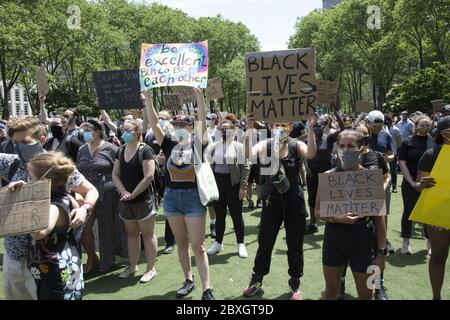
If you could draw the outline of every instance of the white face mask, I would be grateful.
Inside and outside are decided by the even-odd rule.
[[[173,136],[174,141],[178,142],[185,141],[189,138],[190,133],[189,132],[186,128],[175,128],[172,133],[172,138]]]

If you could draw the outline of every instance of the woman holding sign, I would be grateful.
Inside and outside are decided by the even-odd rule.
[[[337,300],[341,283],[341,276],[348,261],[353,273],[359,298],[365,300],[372,300],[372,290],[368,288],[369,268],[373,264],[379,267],[378,273],[384,269],[384,256],[386,241],[386,226],[384,216],[378,216],[373,219],[351,212],[331,217],[320,217],[320,195],[318,193],[315,213],[317,218],[327,222],[325,229],[323,248],[323,268],[326,285],[324,298],[328,300]],[[350,129],[340,133],[337,143],[338,147],[338,166],[326,173],[349,171],[367,170],[361,164],[362,153],[364,148],[364,137],[359,131]],[[376,256],[373,262],[373,249],[376,242]],[[374,239],[374,231],[376,236]]]
[[[258,248],[254,263],[253,272],[250,283],[243,293],[245,297],[254,296],[259,290],[262,284],[263,277],[269,273],[272,251],[276,241],[280,227],[283,221],[286,232],[287,251],[289,269],[288,273],[290,277],[288,283],[291,289],[290,300],[302,300],[302,295],[300,291],[300,279],[303,275],[303,242],[306,229],[306,207],[299,176],[299,170],[302,159],[313,159],[316,154],[316,143],[313,128],[316,124],[318,119],[317,113],[308,121],[308,145],[301,141],[297,141],[289,137],[294,125],[288,123],[275,123],[272,127],[272,138],[258,142],[255,146],[250,147],[249,140],[251,136],[246,133],[245,140],[245,149],[246,157],[252,159],[261,158],[261,197],[263,204],[261,219],[258,237]],[[253,114],[248,115],[249,124],[253,121]]]
[[[198,155],[202,156],[203,149],[208,143],[208,138],[206,124],[205,103],[202,91],[198,88],[194,88],[198,105],[198,117],[199,121],[196,126],[193,118],[186,115],[177,115],[174,120],[174,129],[172,133],[165,135],[158,121],[158,117],[153,103],[151,90],[145,91],[145,96],[141,95],[145,101],[150,125],[154,133],[157,142],[161,147],[166,158],[164,205],[164,213],[169,222],[177,243],[179,260],[186,280],[183,285],[176,293],[176,298],[182,298],[190,294],[195,287],[189,251],[189,241],[191,243],[202,284],[203,293],[202,300],[215,300],[210,286],[209,263],[204,244],[205,237],[206,209],[200,201],[194,164],[194,157]]]
[[[431,248],[431,256],[429,266],[429,273],[433,294],[433,300],[441,300],[441,291],[444,279],[446,263],[450,246],[450,230],[445,229],[432,226],[427,227]],[[450,116],[447,116],[439,120],[437,127],[436,142],[436,146],[426,151],[423,155],[418,164],[418,175],[417,179],[418,183],[417,188],[420,191],[425,188],[433,188],[436,182],[430,174],[441,151],[443,145],[450,145]],[[448,210],[448,208],[442,208],[442,210]]]

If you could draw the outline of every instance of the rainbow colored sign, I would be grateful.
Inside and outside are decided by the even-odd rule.
[[[208,41],[195,43],[163,44],[142,44],[140,66],[140,82],[142,91],[153,88],[172,86],[184,86],[206,88],[208,80]]]

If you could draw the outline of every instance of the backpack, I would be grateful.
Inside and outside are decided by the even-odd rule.
[[[154,152],[152,148],[143,143],[140,143],[137,153],[138,155],[138,161],[142,167],[143,159],[143,155],[144,147],[147,146],[150,150],[155,161],[155,169],[154,178],[151,183],[149,187],[157,210],[164,193],[164,174]],[[119,159],[123,159],[125,150],[125,145],[119,149]]]

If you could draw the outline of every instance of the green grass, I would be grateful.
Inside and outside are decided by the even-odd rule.
[[[157,277],[147,284],[138,284],[139,276],[124,280],[118,279],[117,275],[126,261],[122,260],[116,269],[106,274],[95,273],[86,279],[84,300],[105,300],[128,299],[132,300],[155,299],[174,299],[176,291],[184,280],[176,252],[170,255],[163,255],[161,251],[164,247],[164,218],[161,213],[158,217],[156,231],[158,236],[159,250],[156,264]],[[227,217],[227,226],[224,242],[224,249],[219,255],[210,257],[210,272],[215,295],[219,299],[241,299],[241,295],[249,280],[257,247],[257,236],[260,213],[256,210],[250,211],[244,209],[244,216],[246,227],[246,241],[249,259],[240,259],[236,253],[235,237],[232,227],[231,219]],[[415,235],[411,242],[413,253],[410,257],[397,254],[388,256],[386,260],[385,283],[391,300],[404,300],[431,299],[431,289],[428,276],[428,258],[426,254],[426,242],[422,236],[422,228],[417,225],[414,230]],[[321,296],[325,285],[323,276],[321,259],[322,255],[323,226],[321,225],[319,233],[313,236],[306,236],[304,247],[305,266],[302,281],[304,299],[318,300]],[[285,231],[281,229],[272,256],[271,273],[264,279],[262,295],[257,295],[254,299],[288,299],[288,282]],[[400,222],[403,208],[400,189],[398,194],[392,194],[391,213],[389,220],[388,237],[395,248],[399,248],[402,242],[400,235]],[[450,263],[447,262],[446,274],[447,278],[442,289],[443,299],[450,299]],[[353,299],[357,296],[351,272],[347,272],[347,286],[348,299]],[[200,299],[201,291],[198,287],[188,299]],[[145,266],[142,251],[139,275],[145,270]],[[208,247],[213,240],[208,237],[205,242]],[[194,276],[199,280],[197,269],[194,266]],[[2,274],[0,274],[0,284],[2,287]],[[0,299],[4,292],[0,289]],[[1,245],[0,252],[4,252]]]

